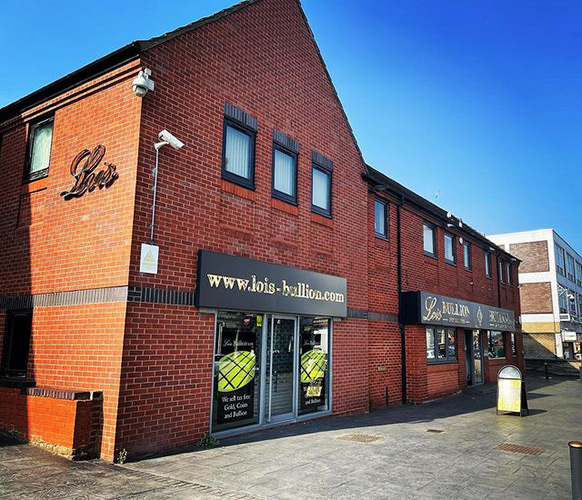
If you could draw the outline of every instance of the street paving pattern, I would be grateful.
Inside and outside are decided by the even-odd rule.
[[[568,441],[582,439],[582,382],[557,377],[546,382],[543,378],[529,377],[526,382],[530,411],[530,416],[495,414],[495,388],[491,386],[478,387],[469,392],[422,405],[379,409],[367,415],[320,420],[262,431],[252,435],[224,440],[218,447],[181,453],[119,465],[108,464],[102,461],[71,462],[31,446],[7,442],[0,446],[0,498],[135,499],[369,499],[535,499],[539,498],[570,499],[571,495]]]

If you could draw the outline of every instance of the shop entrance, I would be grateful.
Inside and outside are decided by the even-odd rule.
[[[268,324],[268,333],[266,339],[267,346],[265,352],[267,353],[266,366],[265,421],[269,424],[294,418],[296,411],[296,358],[295,354],[297,322],[296,318],[272,316]]]
[[[330,363],[331,319],[324,317],[218,311],[216,326],[212,415],[212,433],[236,433],[239,429],[243,430],[297,420],[330,411]]]
[[[465,330],[466,362],[466,374],[467,386],[482,384],[483,382],[483,355],[481,331]]]

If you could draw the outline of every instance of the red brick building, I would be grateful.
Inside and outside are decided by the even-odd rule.
[[[5,264],[0,271],[0,310],[3,378],[0,382],[0,427],[73,456],[96,454],[111,461],[124,448],[131,457],[193,445],[205,433],[224,435],[312,417],[366,412],[371,405],[397,404],[406,398],[420,401],[463,388],[466,382],[462,331],[445,345],[447,363],[440,363],[441,346],[435,325],[434,363],[427,359],[426,325],[403,324],[403,291],[430,292],[519,312],[518,288],[486,276],[478,252],[490,242],[424,200],[366,166],[303,13],[297,0],[252,0],[157,38],[133,43],[0,110],[0,245]],[[473,243],[474,271],[442,262],[440,239],[436,259],[423,255],[423,221],[433,223],[437,234],[451,222],[451,233]],[[374,224],[376,199],[386,202],[387,235],[377,238]],[[514,360],[509,355],[502,361],[483,359],[483,380],[493,381],[497,366]],[[514,346],[521,366],[521,347],[504,334],[504,346]],[[512,257],[494,247],[495,256],[510,262]]]

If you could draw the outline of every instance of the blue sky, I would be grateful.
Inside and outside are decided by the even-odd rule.
[[[582,253],[580,222],[582,199],[582,6],[581,0],[405,0],[344,2],[304,0],[304,8],[367,162],[458,216],[485,234],[552,227]],[[0,77],[0,107],[136,39],[153,37],[233,4],[229,1],[114,1],[87,2],[30,0],[25,8],[18,2],[4,3],[0,20],[0,42],[5,49]]]

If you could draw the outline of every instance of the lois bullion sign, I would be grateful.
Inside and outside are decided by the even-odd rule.
[[[198,307],[252,311],[260,311],[336,317],[345,317],[347,313],[347,283],[345,278],[307,271],[292,267],[277,265],[250,259],[201,250],[198,256],[198,275],[195,303]]]
[[[511,331],[515,331],[515,319],[513,311],[435,294],[419,291],[403,292],[403,302],[405,322],[411,324],[427,324],[445,326],[460,326],[469,328]]]

